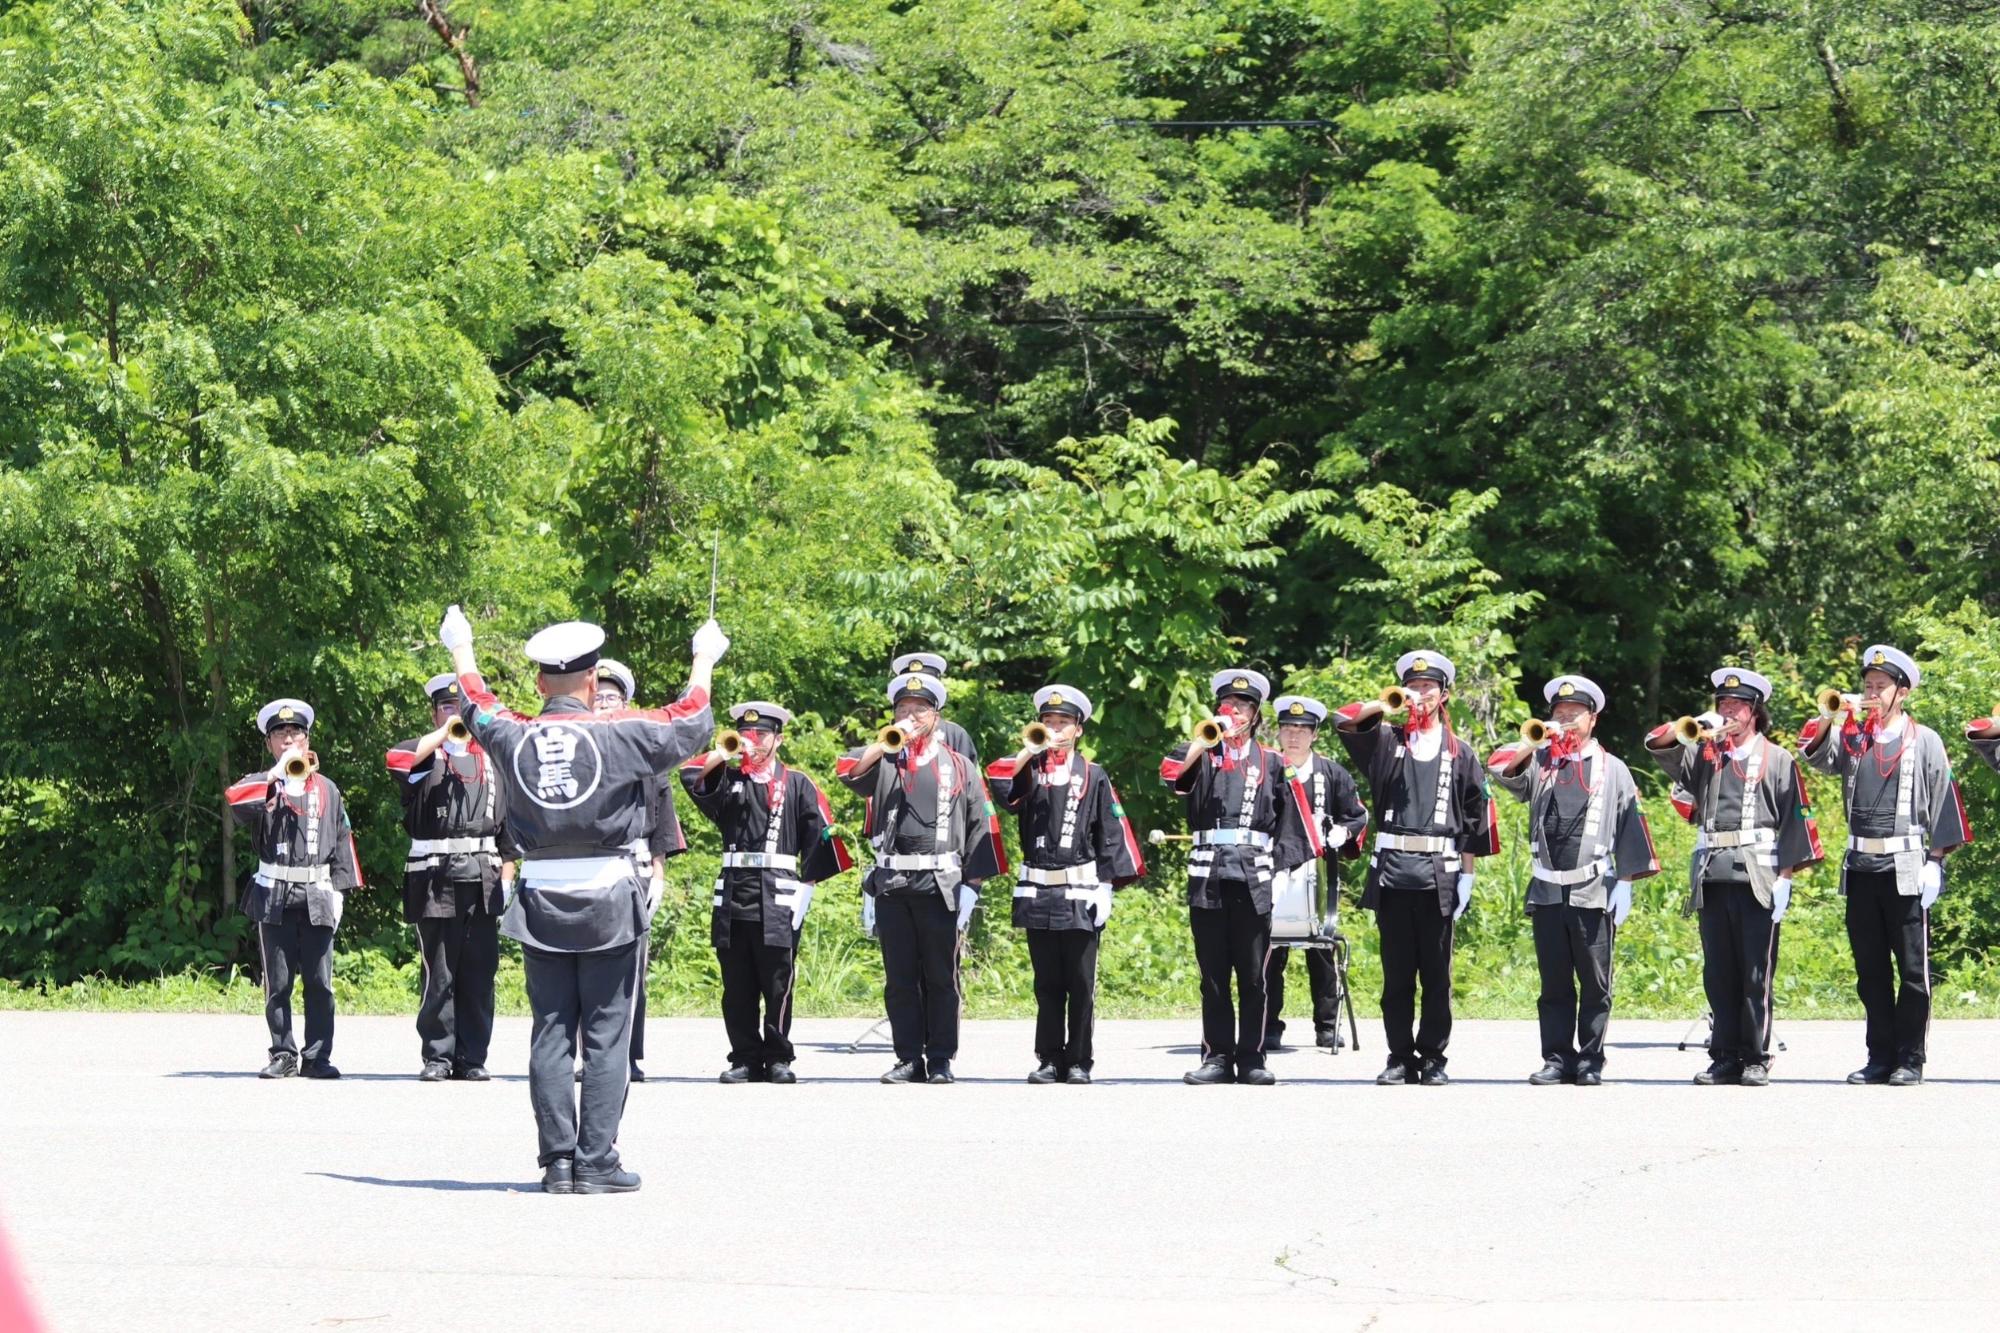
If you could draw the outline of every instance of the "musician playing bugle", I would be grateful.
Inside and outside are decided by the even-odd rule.
[[[335,1011],[332,984],[332,947],[347,891],[363,886],[348,818],[339,789],[318,770],[317,757],[307,748],[315,711],[300,699],[280,698],[265,705],[256,719],[274,761],[269,770],[247,774],[227,789],[226,797],[236,823],[254,827],[258,865],[248,878],[238,908],[257,923],[269,1037],[269,1062],[259,1077],[277,1080],[303,1071],[308,1078],[335,1079],[340,1073],[331,1061]],[[306,1042],[303,1053],[293,1038],[291,1000],[295,977],[304,977]]]
[[[1389,1058],[1377,1084],[1448,1085],[1445,1052],[1452,1026],[1450,991],[1455,923],[1471,902],[1476,857],[1500,850],[1496,816],[1476,753],[1451,732],[1446,712],[1457,668],[1434,648],[1405,653],[1395,665],[1399,682],[1379,700],[1350,704],[1338,710],[1337,732],[1358,775],[1367,779],[1378,825],[1361,906],[1376,910],[1383,968],[1382,1012]],[[1408,709],[1405,725],[1382,726],[1385,713]],[[1422,1018],[1413,1031],[1419,978],[1422,984]]]
[[[401,796],[404,826],[411,840],[405,863],[404,918],[416,931],[424,980],[415,1027],[420,1038],[421,1081],[483,1081],[495,1010],[495,978],[499,960],[498,919],[504,905],[502,837],[506,805],[506,788],[458,715],[463,692],[455,676],[445,672],[426,683],[434,729],[421,737],[401,741],[387,751],[385,762]]]
[[[1824,857],[1793,756],[1768,739],[1770,681],[1750,669],[1727,667],[1713,671],[1714,713],[1657,726],[1646,738],[1647,750],[1676,786],[1690,793],[1699,834],[1691,860],[1689,913],[1698,915],[1703,949],[1703,981],[1712,1016],[1711,1065],[1694,1077],[1697,1084],[1767,1085],[1771,1058],[1772,982],[1779,928],[1790,902],[1793,875]]]
[[[1632,909],[1632,881],[1657,873],[1660,867],[1629,768],[1594,739],[1594,728],[1606,700],[1600,687],[1584,676],[1562,675],[1546,683],[1543,696],[1551,706],[1551,720],[1526,724],[1521,742],[1498,749],[1487,762],[1493,782],[1529,805],[1533,871],[1526,897],[1540,979],[1538,1007],[1544,1063],[1527,1081],[1538,1086],[1566,1083],[1592,1087],[1601,1084],[1606,1034],[1611,1009],[1615,935]]]
[[[1927,914],[1944,886],[1943,859],[1972,837],[1945,748],[1937,733],[1906,714],[1904,704],[1921,679],[1917,664],[1903,651],[1878,643],[1862,653],[1861,698],[1821,691],[1822,714],[1800,729],[1800,754],[1807,764],[1839,778],[1850,831],[1841,873],[1847,932],[1855,961],[1858,993],[1865,1010],[1866,1062],[1848,1077],[1849,1083],[1911,1086],[1922,1082],[1931,1009]]]
[[[987,771],[996,805],[1017,815],[1022,858],[1012,898],[1012,924],[1026,929],[1037,1005],[1035,1048],[1038,1064],[1027,1080],[1034,1084],[1089,1084],[1094,1060],[1092,1044],[1099,936],[1112,910],[1114,891],[1145,875],[1144,860],[1116,792],[1102,768],[1076,752],[1079,739],[1093,712],[1090,699],[1072,686],[1051,684],[1035,692],[1038,719],[1024,727],[1020,753],[994,762]]]
[[[1198,1085],[1241,1082],[1265,1087],[1276,1082],[1265,1061],[1265,972],[1270,942],[1274,876],[1320,856],[1323,848],[1301,785],[1288,775],[1282,755],[1256,739],[1261,707],[1270,692],[1266,677],[1245,667],[1218,672],[1209,682],[1217,702],[1216,715],[1197,724],[1194,735],[1167,755],[1159,772],[1171,790],[1185,797],[1192,844],[1187,895],[1202,995],[1203,1061],[1183,1081]],[[1237,1004],[1230,1004],[1231,972],[1236,982]]]

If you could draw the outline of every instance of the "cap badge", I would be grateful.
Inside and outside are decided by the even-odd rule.
[[[1574,695],[1576,691],[1573,682],[1564,681],[1560,686],[1557,692],[1559,697],[1568,697]]]
[[[1878,649],[1874,654],[1871,660],[1872,665],[1883,665],[1886,661],[1886,654]]]
[[[296,711],[290,706],[285,706],[279,711],[278,716],[280,720],[292,720],[297,716]]]
[[[1249,683],[1246,677],[1237,676],[1232,683],[1232,688],[1239,689],[1249,689]]]
[[[1292,715],[1303,715],[1306,711],[1302,702],[1298,701],[1294,701],[1289,707],[1289,713]]]
[[[1054,707],[1059,707],[1064,705],[1065,701],[1063,695],[1059,692],[1049,694],[1047,698],[1047,706]]]
[[[1418,656],[1412,663],[1411,669],[1414,671],[1424,671],[1429,669],[1430,665],[1426,657]]]
[[[758,711],[754,709],[750,709],[745,711],[742,715],[742,720],[747,723],[753,723],[760,720],[760,715]]]
[[[1742,683],[1739,676],[1732,673],[1725,678],[1724,684],[1725,688],[1740,688]]]

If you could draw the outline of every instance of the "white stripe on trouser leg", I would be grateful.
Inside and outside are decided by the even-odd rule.
[[[1090,1004],[1090,1021],[1088,1027],[1087,1038],[1092,1048],[1093,1062],[1094,1058],[1095,1004],[1097,990],[1097,982],[1099,959],[1101,952],[1101,927],[1097,947],[1093,951],[1093,967],[1089,990]]]
[[[964,934],[955,934],[952,968],[952,978],[957,1004],[955,1026],[958,1030],[958,1034],[962,1035],[963,1017],[963,994],[961,978],[961,963],[965,940]],[[947,1059],[956,1057],[956,1042],[953,1055]]]
[[[1767,949],[1766,978],[1764,985],[1764,1002],[1766,1013],[1760,1041],[1760,1062],[1769,1062],[1771,1035],[1774,1023],[1774,984],[1775,956],[1780,927],[1775,922],[1771,928],[1770,940]]]
[[[781,1034],[788,1019],[790,1005],[798,974],[799,952],[796,944],[801,935],[795,931],[793,948],[791,952],[792,966],[788,973],[786,989],[780,1005],[778,1024]]]
[[[1921,949],[1926,1011],[1926,1019],[1924,1027],[1925,1055],[1927,1060],[1928,1036],[1934,1004],[1934,997],[1931,992],[1931,981],[1928,962],[1928,909],[1923,907],[1920,900],[1920,926],[1922,933]]]
[[[1267,942],[1267,948],[1258,974],[1264,982],[1264,993],[1255,1051],[1259,1054],[1264,1054],[1264,1040],[1270,1017],[1269,963],[1275,947]]]

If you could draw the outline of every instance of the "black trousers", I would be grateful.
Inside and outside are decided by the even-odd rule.
[[[1711,1058],[1719,1063],[1770,1063],[1772,996],[1778,929],[1771,919],[1773,909],[1759,904],[1747,883],[1705,882],[1698,918],[1703,950],[1703,982],[1713,1024]]]
[[[270,1038],[269,1053],[300,1055],[307,1061],[331,1059],[336,1007],[331,983],[334,928],[311,925],[305,906],[287,907],[279,924],[259,923],[259,940],[264,972],[265,1009]],[[302,1053],[293,1036],[292,995],[295,979],[303,979],[304,989],[306,1045]]]
[[[934,890],[926,893],[887,893],[876,897],[876,916],[885,972],[884,998],[897,1060],[951,1060],[958,1049],[961,1000],[959,984],[959,938],[955,912],[946,906],[942,894]]]
[[[1316,1037],[1334,1033],[1339,1028],[1337,977],[1332,951],[1325,949],[1303,949]],[[1286,946],[1272,948],[1265,979],[1269,1011],[1266,1035],[1266,1046],[1276,1044],[1286,1028],[1281,1015],[1285,999],[1285,973],[1292,950]]]
[[[1034,1051],[1040,1061],[1063,1070],[1079,1067],[1087,1071],[1093,1066],[1092,1046],[1099,930],[1027,928],[1026,933],[1033,971],[1037,1011]]]
[[[1213,886],[1222,906],[1215,908],[1190,907],[1190,923],[1200,978],[1204,1059],[1221,1057],[1239,1072],[1265,1065],[1266,1005],[1265,971],[1270,951],[1271,913],[1257,911],[1248,883],[1220,881]],[[1233,972],[1236,988],[1236,1005],[1232,1007],[1230,985]]]
[[[1421,890],[1382,889],[1376,909],[1383,979],[1381,1009],[1390,1062],[1407,1064],[1416,1059],[1442,1066],[1452,1027],[1451,995],[1454,919],[1441,907],[1437,893],[1429,888]],[[1419,979],[1422,985],[1421,1022],[1413,1032]]]
[[[722,985],[722,1014],[730,1043],[729,1064],[761,1070],[774,1062],[792,1062],[795,1052],[790,1040],[791,1000],[795,974],[795,949],[766,945],[762,921],[730,920],[728,947],[717,951]]]
[[[1893,873],[1849,873],[1846,878],[1846,927],[1856,966],[1857,992],[1865,1008],[1868,1063],[1921,1068],[1925,1062],[1931,1005],[1927,914],[1919,897],[1898,894]]]
[[[499,960],[498,918],[482,913],[419,919],[416,923],[424,974],[424,985],[416,1022],[423,1061],[448,1063],[460,1069],[486,1064],[495,1014],[495,977]]]
[[[1533,905],[1529,911],[1540,978],[1538,1009],[1543,1059],[1559,1061],[1572,1073],[1583,1070],[1601,1071],[1604,1063],[1604,1045],[1612,1001],[1612,966],[1615,931],[1608,909],[1580,907],[1567,903]]]
[[[632,1008],[643,944],[636,940],[614,949],[582,953],[561,953],[523,946],[526,989],[533,1016],[528,1086],[539,1133],[539,1164],[545,1166],[559,1157],[573,1157],[576,1170],[600,1175],[618,1167],[616,1140],[628,1089]],[[580,1084],[573,1079],[571,1050],[580,1048],[584,1065]]]

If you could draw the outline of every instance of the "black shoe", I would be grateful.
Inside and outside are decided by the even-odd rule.
[[[1263,1049],[1268,1052],[1290,1049],[1284,1045],[1282,1038],[1282,1032],[1267,1032],[1264,1038]]]
[[[921,1060],[899,1062],[879,1080],[886,1084],[898,1084],[921,1083],[926,1081],[925,1063]]]
[[[1261,1065],[1241,1070],[1236,1082],[1254,1086],[1274,1086],[1278,1081],[1275,1076],[1267,1067]]]
[[[1583,1087],[1593,1087],[1600,1086],[1602,1082],[1601,1072],[1592,1068],[1584,1068],[1578,1070],[1573,1081],[1576,1086]]]
[[[1442,1063],[1427,1060],[1422,1066],[1417,1081],[1424,1086],[1448,1086],[1451,1081]]]
[[[1062,1071],[1052,1064],[1043,1062],[1032,1072],[1027,1077],[1027,1082],[1036,1085],[1044,1085],[1053,1084],[1063,1081]]]
[[[336,1080],[341,1077],[341,1072],[326,1059],[306,1061],[301,1068],[302,1075],[309,1079]]]
[[[257,1076],[262,1079],[278,1079],[290,1077],[298,1073],[299,1065],[297,1056],[287,1053],[281,1053],[272,1057],[269,1063]]]
[[[453,1078],[460,1081],[479,1082],[490,1081],[490,1075],[484,1066],[479,1064],[471,1064],[454,1068]]]
[[[956,1083],[949,1060],[930,1060],[929,1065],[929,1070],[926,1083],[939,1085]]]
[[[1341,1034],[1336,1030],[1322,1031],[1316,1035],[1316,1043],[1318,1047],[1337,1050],[1341,1048],[1342,1044]]]
[[[449,1081],[451,1075],[451,1067],[446,1061],[428,1061],[424,1064],[419,1076],[420,1081],[429,1082]]]
[[[639,1065],[635,1062],[630,1065],[628,1077],[628,1083],[642,1083],[646,1081],[646,1075]]]
[[[735,1065],[719,1076],[718,1082],[725,1084],[745,1084],[755,1081],[756,1076],[754,1070],[747,1066],[741,1065]]]
[[[1768,1064],[1752,1062],[1745,1065],[1742,1070],[1739,1081],[1741,1086],[1763,1087],[1770,1083]]]
[[[1704,1086],[1731,1085],[1741,1083],[1744,1072],[1742,1066],[1731,1061],[1716,1060],[1706,1069],[1694,1076],[1694,1083]]]
[[[1861,1068],[1849,1074],[1846,1078],[1846,1083],[1854,1085],[1885,1084],[1890,1081],[1892,1074],[1892,1066],[1871,1061]]]
[[[604,1174],[575,1173],[574,1193],[585,1195],[635,1192],[641,1187],[641,1177],[636,1173],[620,1168]]]
[[[1888,1085],[1901,1087],[1922,1085],[1923,1075],[1920,1067],[1907,1065],[1896,1068],[1888,1077],[1886,1081]]]
[[[572,1158],[558,1157],[549,1163],[545,1169],[541,1187],[544,1193],[568,1195],[576,1192]]]
[[[1403,1062],[1392,1060],[1376,1078],[1377,1085],[1382,1086],[1401,1085],[1418,1081],[1415,1075]]]
[[[1559,1059],[1549,1058],[1539,1070],[1529,1076],[1527,1081],[1533,1086],[1549,1086],[1571,1081],[1565,1063]]]
[[[1076,1085],[1087,1085],[1093,1082],[1089,1070],[1081,1066],[1073,1066],[1068,1071],[1064,1080],[1067,1084]]]
[[[765,1080],[773,1084],[788,1085],[796,1084],[798,1080],[788,1061],[776,1061],[769,1066]]]
[[[1212,1057],[1205,1060],[1198,1068],[1183,1075],[1184,1083],[1192,1085],[1213,1085],[1230,1083],[1234,1081],[1229,1062],[1221,1057]]]

